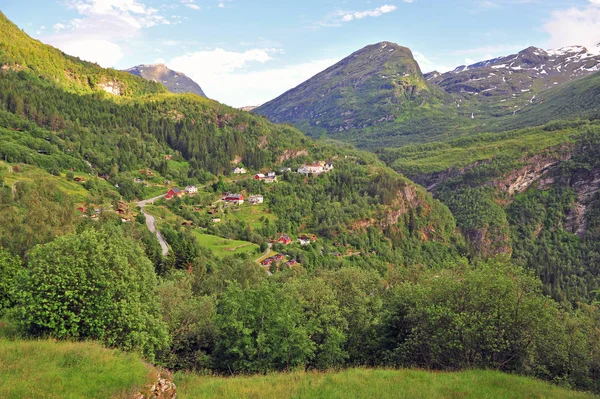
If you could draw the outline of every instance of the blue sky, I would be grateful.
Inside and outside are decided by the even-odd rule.
[[[600,0],[456,0],[452,1],[412,0],[171,0],[0,0],[0,10],[29,34],[66,52],[108,67],[123,69],[137,64],[163,62],[171,68],[183,72],[198,82],[209,97],[233,106],[256,105],[268,101],[364,46],[381,41],[390,41],[411,48],[424,73],[434,69],[445,71],[463,64],[516,52],[531,45],[548,49],[577,44],[591,46],[600,41]]]

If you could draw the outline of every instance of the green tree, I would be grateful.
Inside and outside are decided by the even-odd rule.
[[[193,370],[197,371],[212,367],[212,356],[216,340],[216,328],[214,322],[216,311],[216,305],[214,297],[208,296],[195,296],[192,291],[192,278],[188,273],[179,272],[174,275],[172,279],[164,281],[159,285],[158,294],[161,304],[163,319],[167,324],[171,338],[171,345],[157,353],[157,359],[171,370]]]
[[[156,286],[156,279],[151,262],[146,257],[142,249],[132,240],[124,237],[118,228],[105,226],[101,231],[87,230],[77,235],[63,236],[47,244],[38,246],[30,253],[28,267],[19,273],[16,281],[14,318],[25,333],[32,336],[50,336],[62,339],[90,339],[101,340],[109,347],[116,347],[126,350],[139,350],[151,359],[156,350],[165,346],[169,341],[164,323],[160,320],[159,309],[154,293]]]
[[[235,372],[265,372],[277,370],[286,370],[306,365],[314,352],[314,344],[310,339],[306,327],[301,305],[278,285],[265,280],[258,288],[243,290],[237,282],[230,284],[220,300],[216,322],[219,333],[215,356],[219,370]]]
[[[22,269],[20,260],[15,256],[11,255],[8,251],[0,249],[0,316],[2,316],[6,310],[11,308],[14,304],[13,294],[14,295],[13,290],[17,273]]]

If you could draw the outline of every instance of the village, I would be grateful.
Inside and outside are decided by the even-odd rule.
[[[297,259],[290,259],[287,255],[280,253],[271,254],[273,245],[278,244],[285,246],[296,243],[302,246],[309,245],[317,241],[317,236],[313,234],[300,234],[295,240],[285,233],[281,233],[278,237],[271,239],[267,251],[255,261],[268,270],[275,270],[281,267],[292,267],[298,264]],[[243,195],[243,193],[225,192],[220,195],[219,199],[210,206],[207,211],[211,217],[210,222],[214,224],[221,223],[222,219],[219,203],[223,204],[227,207],[232,207],[237,211],[244,204],[254,207],[259,207],[265,203],[264,195],[258,194]],[[278,183],[278,176],[287,173],[292,173],[292,169],[288,167],[281,167],[278,173],[274,171],[267,171],[250,175],[245,167],[239,166],[231,169],[232,176],[242,177],[249,174],[248,178],[268,185]],[[332,162],[320,161],[301,165],[296,172],[307,177],[315,177],[333,170],[334,166]],[[189,185],[184,188],[171,187],[164,197],[167,201],[188,196],[192,197],[199,193],[199,188],[193,185]],[[193,211],[201,211],[196,206]]]
[[[139,177],[133,177],[131,181],[149,190],[145,197],[150,198],[139,202],[129,203],[123,200],[116,200],[111,204],[100,205],[82,204],[77,208],[83,218],[97,220],[105,212],[117,214],[123,223],[132,222],[138,215],[142,214],[152,218],[152,223],[148,225],[151,231],[161,239],[158,229],[160,224],[169,220],[174,221],[176,217],[164,207],[153,204],[162,198],[168,203],[177,199],[192,198],[200,194],[204,186],[188,185],[183,188],[171,185],[171,181],[163,179],[160,175],[148,168],[139,169]],[[248,242],[228,239],[205,233],[203,228],[194,226],[193,221],[178,217],[182,226],[194,227],[199,242],[212,250],[218,256],[232,255],[238,253],[256,253],[260,255],[254,260],[269,272],[285,267],[289,268],[299,264],[297,260],[285,254],[272,250],[274,246],[284,247],[295,243],[301,246],[311,245],[317,241],[317,236],[313,234],[300,234],[294,238],[284,232],[270,239],[267,251],[258,253],[258,245]],[[206,211],[213,225],[222,223],[224,215],[228,214],[228,221],[234,215],[247,221],[255,228],[259,227],[262,219],[271,217],[264,195],[229,192],[223,192],[207,208],[196,206],[191,207],[194,212]],[[251,175],[244,166],[238,166],[231,169],[231,176],[227,179],[249,179],[269,185],[279,183],[278,178],[287,173],[294,173],[290,167],[282,167],[275,171],[262,171]],[[303,164],[297,168],[295,172],[308,178],[315,177],[334,170],[333,162],[319,161]],[[86,183],[86,178],[77,175],[72,182],[82,185]],[[103,175],[97,177],[108,183],[108,176]],[[175,163],[168,154],[164,160]],[[115,183],[114,188],[119,189],[119,185]],[[169,188],[167,192],[162,191],[165,187]],[[342,256],[335,252],[333,256]],[[164,250],[169,250],[165,243]]]

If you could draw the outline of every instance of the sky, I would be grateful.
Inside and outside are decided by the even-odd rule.
[[[258,105],[274,98],[368,44],[390,41],[411,49],[423,72],[451,70],[458,66],[517,52],[529,46],[551,49],[572,45],[595,46],[600,40],[600,0],[300,0],[0,0],[0,11],[31,36],[70,54],[106,67],[124,69],[141,64],[164,63],[170,68],[184,73],[196,81],[210,98],[235,107]]]

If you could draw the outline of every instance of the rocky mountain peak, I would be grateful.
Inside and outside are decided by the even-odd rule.
[[[184,74],[170,69],[163,63],[158,63],[156,64],[143,64],[127,69],[126,71],[137,76],[163,84],[170,92],[177,93],[191,93],[206,97],[206,95],[198,84]]]

